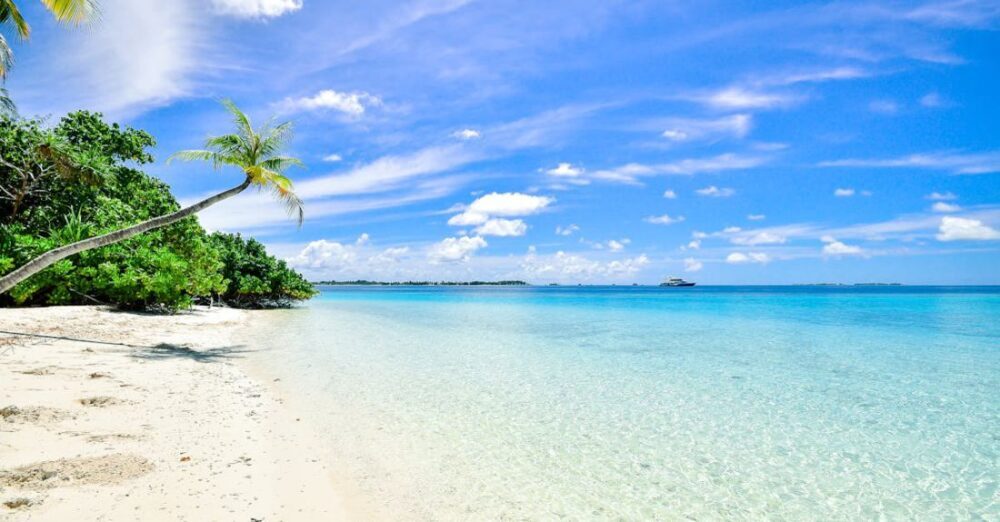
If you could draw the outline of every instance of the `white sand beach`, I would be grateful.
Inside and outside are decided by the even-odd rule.
[[[250,376],[239,363],[250,347],[233,345],[233,332],[255,312],[204,308],[169,316],[125,313],[101,307],[56,307],[0,310],[0,520],[333,520],[356,519],[362,511],[349,496],[339,493],[309,428],[283,407],[283,401],[270,382]]]

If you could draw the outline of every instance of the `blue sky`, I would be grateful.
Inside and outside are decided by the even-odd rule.
[[[940,284],[1000,283],[1000,86],[1000,2],[954,1],[916,2],[752,3],[587,0],[539,2],[452,0],[345,2],[309,0],[103,0],[99,22],[73,30],[54,25],[34,2],[23,2],[35,30],[31,42],[16,45],[17,61],[7,85],[23,113],[56,116],[71,109],[92,108],[158,136],[157,163],[148,170],[168,182],[183,202],[239,183],[238,173],[162,161],[175,150],[198,147],[206,135],[229,131],[228,118],[216,100],[229,96],[260,122],[272,115],[297,124],[290,150],[309,166],[291,173],[306,203],[306,224],[300,229],[263,195],[246,194],[203,213],[205,227],[252,234],[313,279],[525,279],[532,282],[654,283],[671,274],[707,284],[889,281]]]

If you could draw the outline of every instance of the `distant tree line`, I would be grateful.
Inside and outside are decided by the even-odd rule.
[[[386,282],[365,280],[343,281],[331,281],[316,281],[311,284],[319,286],[342,286],[346,285],[363,286],[524,286],[529,284],[519,280],[483,281],[476,281],[456,282],[442,281],[438,282],[430,281],[416,281]]]
[[[79,110],[64,117],[53,127],[46,127],[41,120],[0,117],[0,275],[8,273],[44,252],[176,211],[181,208],[166,184],[138,169],[154,160],[148,151],[155,143],[153,136],[143,131],[105,122],[99,114]],[[63,259],[15,286],[11,291],[0,296],[0,306],[24,305],[110,303],[124,308],[176,310],[210,298],[234,306],[251,308],[284,306],[316,295],[314,287],[282,261],[270,256],[258,241],[224,233],[207,234],[193,215],[167,226]]]

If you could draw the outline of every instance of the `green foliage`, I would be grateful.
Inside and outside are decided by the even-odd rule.
[[[179,206],[164,183],[135,168],[154,160],[147,150],[156,143],[149,133],[104,122],[99,114],[82,111],[65,116],[54,128],[45,128],[41,121],[0,119],[0,275],[53,248],[115,230],[177,210]],[[15,287],[9,294],[0,296],[0,305],[81,304],[99,302],[115,304],[125,308],[174,310],[189,306],[194,300],[216,295],[236,306],[280,306],[311,297],[312,288],[282,262],[268,256],[260,243],[237,238],[228,241],[206,234],[194,216],[168,226],[98,249],[86,251],[59,262]],[[29,180],[30,190],[23,190]]]
[[[227,289],[221,296],[222,300],[232,306],[243,308],[263,308],[284,307],[296,300],[304,300],[312,297],[318,293],[311,284],[295,271],[287,267],[286,263],[267,254],[264,245],[254,239],[244,239],[239,235],[215,233],[210,236],[211,243],[220,254],[224,267],[222,272],[229,283]]]

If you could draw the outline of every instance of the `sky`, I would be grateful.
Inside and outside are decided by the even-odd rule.
[[[265,194],[247,193],[201,213],[205,228],[252,235],[311,279],[468,280],[522,279],[532,283],[656,283],[671,275],[706,284],[754,284],[892,282],[911,284],[1000,284],[1000,33],[1000,1],[868,2],[768,2],[564,0],[533,2],[457,0],[344,1],[294,0],[101,0],[100,18],[83,27],[58,26],[34,0],[20,1],[34,29],[30,42],[14,42],[17,61],[6,84],[23,114],[47,116],[52,123],[69,110],[88,108],[157,136],[156,161],[146,171],[166,181],[184,204],[241,182],[240,172],[164,161],[174,151],[200,147],[207,136],[231,131],[231,121],[218,100],[230,97],[258,122],[293,120],[296,131],[287,151],[307,164],[289,172],[306,204],[302,228]]]

